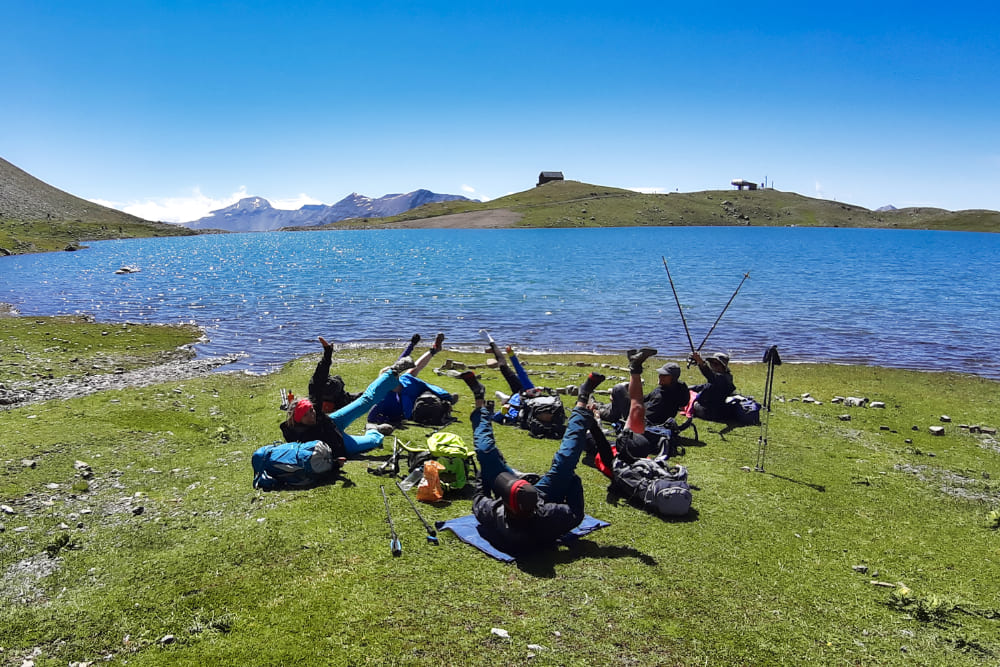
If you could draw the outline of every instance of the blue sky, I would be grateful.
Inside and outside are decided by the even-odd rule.
[[[764,181],[784,190],[876,208],[883,205],[1000,209],[1000,8],[993,2],[796,3],[537,2],[156,2],[137,0],[80,3],[10,0],[0,8],[4,32],[0,118],[0,156],[55,187],[156,220],[192,220],[244,196],[263,196],[279,207],[334,202],[355,191],[373,197],[422,188],[487,200],[532,187],[541,170],[562,170],[568,179],[649,191],[727,189],[733,177]]]

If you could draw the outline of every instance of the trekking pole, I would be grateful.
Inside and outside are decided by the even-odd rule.
[[[410,505],[425,528],[427,532],[427,541],[437,546],[439,542],[435,529],[431,527],[422,515],[412,499],[402,487],[398,480],[395,482],[397,487],[402,494],[408,501]]]
[[[749,272],[746,272],[739,285],[706,335],[696,350],[700,352],[717,325],[735,298],[746,279],[750,277]]]
[[[661,256],[662,261],[667,273],[669,282],[677,305],[692,353],[696,352],[684,314],[666,261],[665,257]]]
[[[384,490],[384,486],[380,485],[380,489],[385,505],[390,532],[390,546],[391,552],[394,557],[399,557],[402,553],[402,548],[401,543],[396,534],[391,516],[388,500]]]
[[[768,430],[773,388],[774,368],[782,363],[776,346],[771,346],[765,353],[763,360],[768,366],[763,401],[764,416],[761,420],[756,463],[754,468],[758,472],[764,472],[764,463],[768,441]]]

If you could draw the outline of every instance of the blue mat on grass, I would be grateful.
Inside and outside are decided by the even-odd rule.
[[[507,553],[499,549],[483,537],[478,530],[479,525],[474,515],[471,514],[441,522],[435,522],[438,530],[450,530],[463,542],[475,547],[493,558],[505,562],[512,562],[516,560],[516,556]],[[579,525],[557,540],[557,544],[566,544],[592,532],[610,525],[610,523],[595,518],[586,514],[584,519]]]

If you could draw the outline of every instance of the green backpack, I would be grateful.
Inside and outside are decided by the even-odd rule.
[[[401,443],[401,447],[408,452],[408,467],[411,472],[418,467],[422,469],[425,461],[433,459],[445,467],[440,473],[440,478],[444,491],[460,491],[470,483],[475,474],[474,450],[465,444],[460,436],[453,433],[438,431],[428,436],[425,448],[411,446],[407,443]]]

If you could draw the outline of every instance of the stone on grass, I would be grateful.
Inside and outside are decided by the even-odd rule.
[[[839,420],[844,421],[851,421],[851,415],[849,414],[843,414],[838,416]]]
[[[941,415],[939,419],[941,420],[939,421],[946,423],[951,422],[951,420],[950,416],[946,415]]]
[[[938,426],[929,427],[929,432],[930,430],[931,435],[938,436],[943,436],[945,432],[944,427]]]
[[[870,409],[871,408],[880,409],[885,409],[886,406],[884,402],[878,401],[874,401],[869,404]]]

